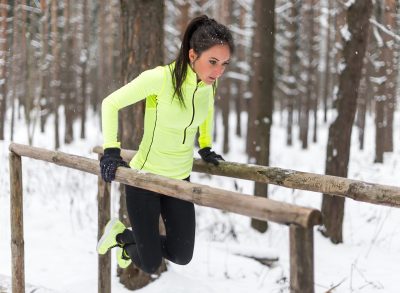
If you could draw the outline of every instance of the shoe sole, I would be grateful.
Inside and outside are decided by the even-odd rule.
[[[99,251],[101,246],[105,241],[107,237],[107,236],[111,229],[118,220],[119,222],[119,219],[115,218],[108,222],[105,228],[104,232],[97,245],[96,249],[98,253],[104,255],[108,250],[108,248],[106,252],[102,253]]]

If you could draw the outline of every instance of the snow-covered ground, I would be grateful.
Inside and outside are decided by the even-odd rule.
[[[27,292],[97,292],[97,256],[95,251],[97,231],[97,209],[96,204],[97,182],[96,176],[24,157],[23,161],[25,260]],[[289,278],[288,227],[272,223],[267,233],[262,234],[250,229],[250,218],[197,206],[197,231],[193,261],[187,267],[170,264],[167,272],[163,273],[159,279],[137,292],[146,293],[248,292],[288,292]],[[344,244],[333,245],[315,229],[315,292],[327,292],[330,288],[335,287],[331,292],[376,292],[395,293],[400,292],[398,281],[400,257],[400,210],[347,200],[344,225]],[[385,164],[373,164],[374,152],[374,131],[373,120],[370,116],[367,122],[365,150],[360,151],[354,134],[349,171],[349,178],[400,186],[396,177],[400,170],[400,129],[398,113],[396,113],[395,138],[395,152],[385,156]],[[318,173],[324,173],[326,141],[328,125],[321,126],[318,133],[318,144],[311,144],[305,152],[297,141],[293,147],[285,146],[285,130],[278,115],[274,117],[271,143],[271,166]],[[0,215],[0,292],[10,292],[11,259],[10,238],[8,147],[10,140],[0,142]],[[270,185],[269,193],[271,198],[305,206],[320,208],[321,194],[289,189]],[[98,118],[92,117],[87,127],[89,137],[84,140],[76,139],[73,144],[61,147],[61,151],[96,158],[91,152],[93,146],[101,144],[101,136],[98,125]],[[251,194],[254,186],[251,182],[201,174],[193,174],[191,181],[231,190],[237,186],[240,192]],[[227,160],[246,163],[247,159],[244,153],[244,141],[234,135],[235,118],[232,114],[231,121],[231,151],[223,157]],[[52,129],[48,128],[45,134],[36,133],[33,145],[50,149],[54,146]],[[265,266],[243,254],[280,258],[272,267]],[[14,142],[27,143],[26,132],[23,121],[18,121]],[[116,276],[116,262],[113,256],[112,292],[128,292],[119,282]],[[112,214],[117,215],[118,206],[117,185],[113,184]],[[221,149],[222,133],[218,134],[215,149],[218,153]]]

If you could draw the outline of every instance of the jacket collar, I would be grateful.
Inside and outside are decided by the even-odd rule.
[[[187,83],[194,86],[203,87],[210,86],[212,85],[208,85],[202,81],[198,82],[197,79],[197,75],[193,70],[189,64],[187,67],[187,71],[186,78],[184,82],[184,84]],[[167,65],[169,68],[172,75],[172,70],[175,66],[175,62],[171,63],[172,64]]]
[[[201,86],[202,87],[207,85],[202,81],[197,82],[197,75],[193,70],[189,64],[187,67],[187,71],[186,82],[187,82],[193,85]]]

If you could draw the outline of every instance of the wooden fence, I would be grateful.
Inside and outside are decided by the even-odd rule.
[[[167,178],[151,174],[144,174],[128,168],[119,168],[116,174],[116,181],[158,192],[198,204],[244,215],[254,218],[276,222],[290,226],[290,284],[291,292],[314,292],[314,264],[313,241],[313,226],[321,224],[321,215],[318,210],[301,207],[264,198],[255,197],[211,187]],[[194,160],[194,171],[251,180],[264,183],[349,197],[357,200],[379,204],[394,206],[400,206],[400,189],[396,187],[367,183],[333,176],[329,176],[261,166],[223,162],[217,168],[198,160]],[[21,156],[24,156],[87,172],[99,176],[99,166],[98,161],[84,157],[12,143],[9,148],[11,196],[11,237],[12,259],[12,292],[16,293],[25,292],[24,267],[24,260],[22,170]],[[99,236],[105,224],[110,217],[110,184],[106,184],[99,177],[99,211],[106,211],[105,216],[99,218]],[[99,256],[99,275],[98,292],[111,292],[111,272],[109,255]],[[135,152],[123,150],[122,155],[125,160],[129,160]],[[95,148],[96,153],[102,153],[102,148]]]
[[[194,159],[193,171],[198,172],[235,178],[250,180],[256,182],[276,185],[289,188],[311,191],[350,198],[354,200],[380,205],[400,207],[400,188],[396,186],[391,186],[365,182],[341,177],[296,171],[294,170],[248,164],[227,162],[223,162],[217,167],[206,163],[199,159]],[[127,150],[122,150],[121,154],[125,161],[129,161],[135,153],[135,151]],[[95,147],[94,152],[101,154],[103,149],[100,147]]]

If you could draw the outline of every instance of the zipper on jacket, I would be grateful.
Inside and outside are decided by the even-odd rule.
[[[196,87],[193,93],[192,100],[192,118],[190,123],[184,130],[184,136],[182,144],[185,144],[186,136],[186,132],[188,127],[190,127],[193,122],[195,113],[195,106],[194,102],[195,94],[198,88],[198,84],[197,82]]]
[[[140,169],[141,170],[142,170],[144,166],[147,161],[152,145],[154,140],[154,138],[157,122],[158,114],[157,116],[158,112],[158,102],[156,102],[156,109],[155,120],[152,136],[151,142],[147,153],[146,156],[146,157]]]

